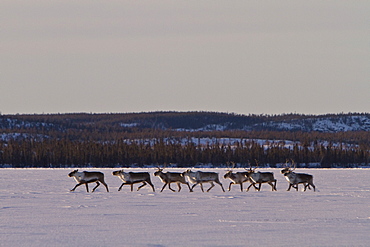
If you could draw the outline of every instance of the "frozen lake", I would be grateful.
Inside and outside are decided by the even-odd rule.
[[[231,191],[222,192],[218,184],[209,192],[202,193],[198,185],[191,194],[185,185],[180,193],[171,192],[167,187],[161,194],[160,189],[163,185],[159,178],[153,176],[155,169],[130,169],[126,171],[149,171],[156,189],[155,193],[147,186],[138,191],[130,192],[130,187],[126,185],[118,192],[121,181],[110,173],[116,169],[79,169],[90,171],[100,170],[104,173],[111,192],[107,193],[102,185],[93,193],[87,193],[84,186],[77,188],[75,192],[69,192],[77,183],[66,175],[74,169],[0,169],[1,176],[0,199],[0,230],[1,246],[137,246],[141,247],[168,246],[357,246],[368,246],[370,242],[370,169],[297,169],[297,171],[313,174],[317,192],[309,190],[305,192],[292,190],[287,193],[288,184],[277,169],[259,169],[263,171],[273,171],[277,180],[277,192],[272,192],[270,186],[266,184],[262,185],[262,191],[240,192],[239,186],[234,185]],[[220,172],[220,179],[226,190],[230,181],[223,178],[226,169],[194,169]],[[165,169],[169,171],[182,171],[185,169]],[[90,184],[90,192],[94,185]]]

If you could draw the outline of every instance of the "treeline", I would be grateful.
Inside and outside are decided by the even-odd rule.
[[[331,133],[323,132],[286,131],[248,131],[238,130],[216,131],[184,131],[166,130],[146,128],[142,129],[138,128],[116,129],[108,126],[92,127],[84,127],[67,129],[62,131],[54,128],[48,129],[38,129],[35,127],[30,128],[8,129],[1,129],[3,138],[0,138],[0,142],[6,142],[10,140],[15,140],[19,142],[28,139],[32,139],[38,141],[48,139],[65,140],[80,142],[114,142],[120,140],[125,140],[161,138],[169,138],[180,139],[192,137],[197,138],[228,138],[251,139],[280,140],[284,140],[297,141],[305,144],[315,142],[322,142],[343,143],[362,146],[360,148],[370,150],[370,131],[352,131]]]
[[[74,141],[64,138],[59,140],[53,139],[47,139],[40,141],[29,139],[20,141],[12,140],[6,143],[0,142],[0,164],[16,167],[100,167],[141,166],[173,163],[180,167],[187,167],[199,164],[211,164],[215,166],[221,166],[231,161],[245,165],[258,159],[260,166],[268,165],[273,167],[277,164],[284,163],[288,158],[305,167],[308,163],[320,163],[322,168],[335,166],[350,167],[361,164],[370,164],[369,151],[358,146],[345,147],[331,143],[324,144],[318,142],[302,144],[297,143],[290,147],[286,146],[284,142],[267,142],[262,144],[255,141],[243,140],[228,144],[217,143],[209,144],[197,144],[191,141],[184,143],[175,139],[169,140],[160,138],[149,141],[120,139],[110,142],[82,141]]]

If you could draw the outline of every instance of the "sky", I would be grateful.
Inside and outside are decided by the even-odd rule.
[[[206,111],[229,112],[240,114],[273,114],[290,113],[317,114],[351,112],[370,112],[370,1],[330,0],[326,1],[276,0],[205,1],[193,0],[186,1],[164,0],[151,1],[49,0],[2,0],[0,4],[0,113],[5,114],[62,113],[81,112],[95,113],[165,111]]]

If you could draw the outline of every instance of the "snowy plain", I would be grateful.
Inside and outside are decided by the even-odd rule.
[[[182,192],[174,193],[167,188],[160,194],[162,183],[158,178],[153,176],[155,169],[127,169],[127,171],[149,171],[157,192],[147,186],[138,191],[130,191],[130,187],[126,185],[118,192],[121,181],[111,173],[116,169],[79,169],[90,171],[103,171],[111,192],[107,193],[102,185],[93,193],[87,193],[84,186],[78,187],[75,192],[69,192],[77,183],[66,175],[73,169],[17,169],[5,168],[0,170],[1,177],[0,196],[0,246],[134,246],[145,247],[178,246],[370,246],[370,188],[369,183],[370,169],[297,169],[297,172],[305,172],[313,175],[317,191],[298,191],[286,191],[288,185],[278,169],[259,169],[263,171],[273,171],[277,180],[277,192],[272,192],[269,185],[264,184],[261,191],[241,192],[238,185],[233,185],[231,191],[222,192],[221,188],[217,185],[209,192],[202,193],[198,185],[191,194],[186,187],[182,185]],[[222,177],[226,169],[194,169],[220,172],[221,181],[226,191],[230,181]],[[185,169],[166,169],[170,171],[182,171]],[[94,185],[90,184],[90,192]]]

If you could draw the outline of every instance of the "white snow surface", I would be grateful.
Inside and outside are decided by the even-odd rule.
[[[75,192],[68,191],[76,185],[74,179],[66,176],[73,169],[0,169],[1,176],[0,199],[0,246],[143,246],[147,247],[174,246],[368,246],[370,242],[370,190],[369,185],[370,169],[297,169],[297,171],[313,174],[317,191],[300,191],[286,191],[288,185],[278,169],[259,169],[263,171],[273,171],[277,180],[277,192],[272,192],[269,185],[263,183],[261,192],[252,190],[241,192],[238,185],[233,185],[231,191],[222,192],[220,186],[216,185],[210,192],[201,192],[200,187],[196,186],[191,194],[184,185],[181,192],[172,192],[167,188],[161,193],[162,182],[152,174],[156,169],[127,169],[127,171],[150,171],[157,192],[152,192],[149,185],[136,192],[138,185],[134,185],[134,191],[130,193],[130,187],[126,185],[118,192],[121,181],[111,173],[116,169],[79,169],[91,171],[103,171],[111,192],[107,193],[102,185],[93,193],[87,193],[84,186],[78,187]],[[226,169],[201,169],[202,170],[220,172],[220,179],[227,191],[229,181],[222,177]],[[167,171],[184,171],[176,168]],[[94,185],[90,184],[90,192]]]

